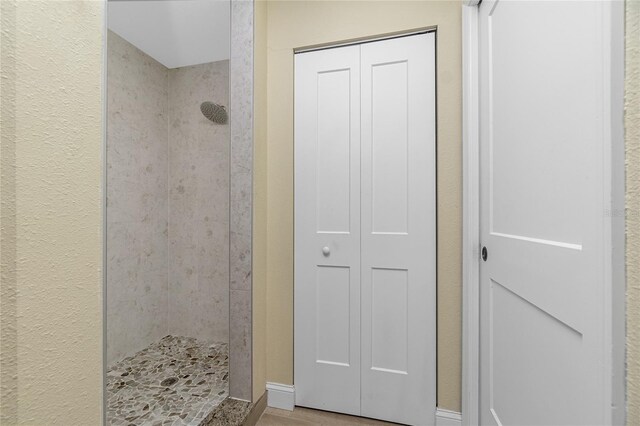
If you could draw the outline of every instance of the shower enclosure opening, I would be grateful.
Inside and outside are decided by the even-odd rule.
[[[149,0],[145,1],[108,1],[107,41],[106,244],[106,365],[106,424],[117,425],[145,424],[197,425],[210,423],[216,409],[229,395],[229,190],[230,186],[229,87],[230,1],[192,0]]]

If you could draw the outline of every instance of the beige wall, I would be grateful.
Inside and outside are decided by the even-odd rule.
[[[625,93],[626,171],[627,202],[626,211],[626,230],[627,246],[626,250],[627,266],[627,364],[627,424],[631,426],[640,424],[640,1],[626,1],[626,82]]]
[[[256,154],[267,157],[267,343],[267,380],[287,384],[293,383],[293,53],[293,48],[429,26],[438,25],[437,43],[438,137],[437,148],[438,180],[438,406],[457,411],[461,408],[461,132],[461,3],[456,1],[270,1],[267,8],[267,110],[267,135],[268,153],[257,148]]]
[[[267,371],[266,349],[267,335],[267,308],[266,304],[267,284],[267,147],[267,127],[267,7],[265,2],[256,2],[254,13],[254,157],[253,180],[253,254],[252,265],[253,281],[252,296],[253,382],[252,396],[254,401],[261,397],[265,390]]]
[[[0,423],[87,425],[100,424],[102,407],[102,235],[101,192],[103,135],[102,128],[102,56],[104,3],[97,1],[0,1],[1,47],[0,164],[1,220],[1,343],[2,347]]]

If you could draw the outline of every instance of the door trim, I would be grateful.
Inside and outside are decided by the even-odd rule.
[[[479,267],[480,255],[480,207],[479,142],[478,29],[478,9],[479,1],[464,2],[462,9],[462,58],[463,74],[462,78],[463,90],[462,115],[463,182],[462,205],[462,266],[463,278],[462,313],[463,319],[462,342],[462,425],[470,426],[479,424],[479,378],[480,324],[479,320],[480,304],[479,292],[480,272]]]
[[[293,49],[294,54],[304,53],[313,51],[329,49],[353,45],[359,45],[372,42],[421,34],[432,32],[436,32],[438,26],[428,26],[424,27],[411,29],[376,35],[360,37],[356,38],[338,41],[298,47]]]
[[[292,411],[294,410],[295,402],[295,386],[271,382],[266,382],[267,400],[267,406],[283,410]]]
[[[607,102],[603,105],[603,114],[609,119],[605,123],[609,136],[605,141],[603,152],[605,191],[603,202],[603,219],[605,223],[604,271],[605,291],[603,295],[605,318],[604,330],[605,374],[607,385],[604,411],[612,424],[621,425],[625,423],[626,384],[625,379],[625,326],[624,301],[625,288],[624,167],[624,35],[620,29],[624,27],[624,2],[605,0],[602,24],[603,42],[611,65],[603,73],[609,77],[605,84]],[[479,107],[478,6],[482,0],[465,0],[462,5],[463,123],[462,147],[463,151],[462,249],[463,272],[462,393],[462,425],[470,426],[479,424],[479,401],[480,303],[479,292],[480,276],[479,272],[480,252]]]

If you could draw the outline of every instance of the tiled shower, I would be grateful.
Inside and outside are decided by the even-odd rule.
[[[109,30],[107,62],[107,373],[107,420],[109,424],[201,424],[218,404],[228,396],[229,358],[229,216],[230,172],[229,125],[212,123],[200,112],[199,105],[206,100],[229,106],[229,60],[169,69],[115,33]]]

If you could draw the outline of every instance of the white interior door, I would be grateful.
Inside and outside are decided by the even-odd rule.
[[[436,340],[435,111],[435,36],[431,33],[295,55],[295,370],[296,404],[311,407],[411,424],[433,424],[435,409]]]
[[[480,415],[482,425],[608,425],[605,330],[606,266],[605,166],[609,135],[606,90],[608,58],[603,23],[606,18],[605,2],[524,1],[484,0],[479,7],[481,206],[481,242],[487,249],[487,261],[481,262]]]
[[[296,404],[305,406],[360,415],[360,122],[360,46],[349,46],[296,55],[295,60],[295,285],[294,327]]]
[[[432,424],[435,415],[436,353],[436,294],[435,79],[435,34],[426,34],[365,44],[361,46],[362,88],[362,159],[361,216],[362,348],[361,409],[364,416],[411,424]]]

